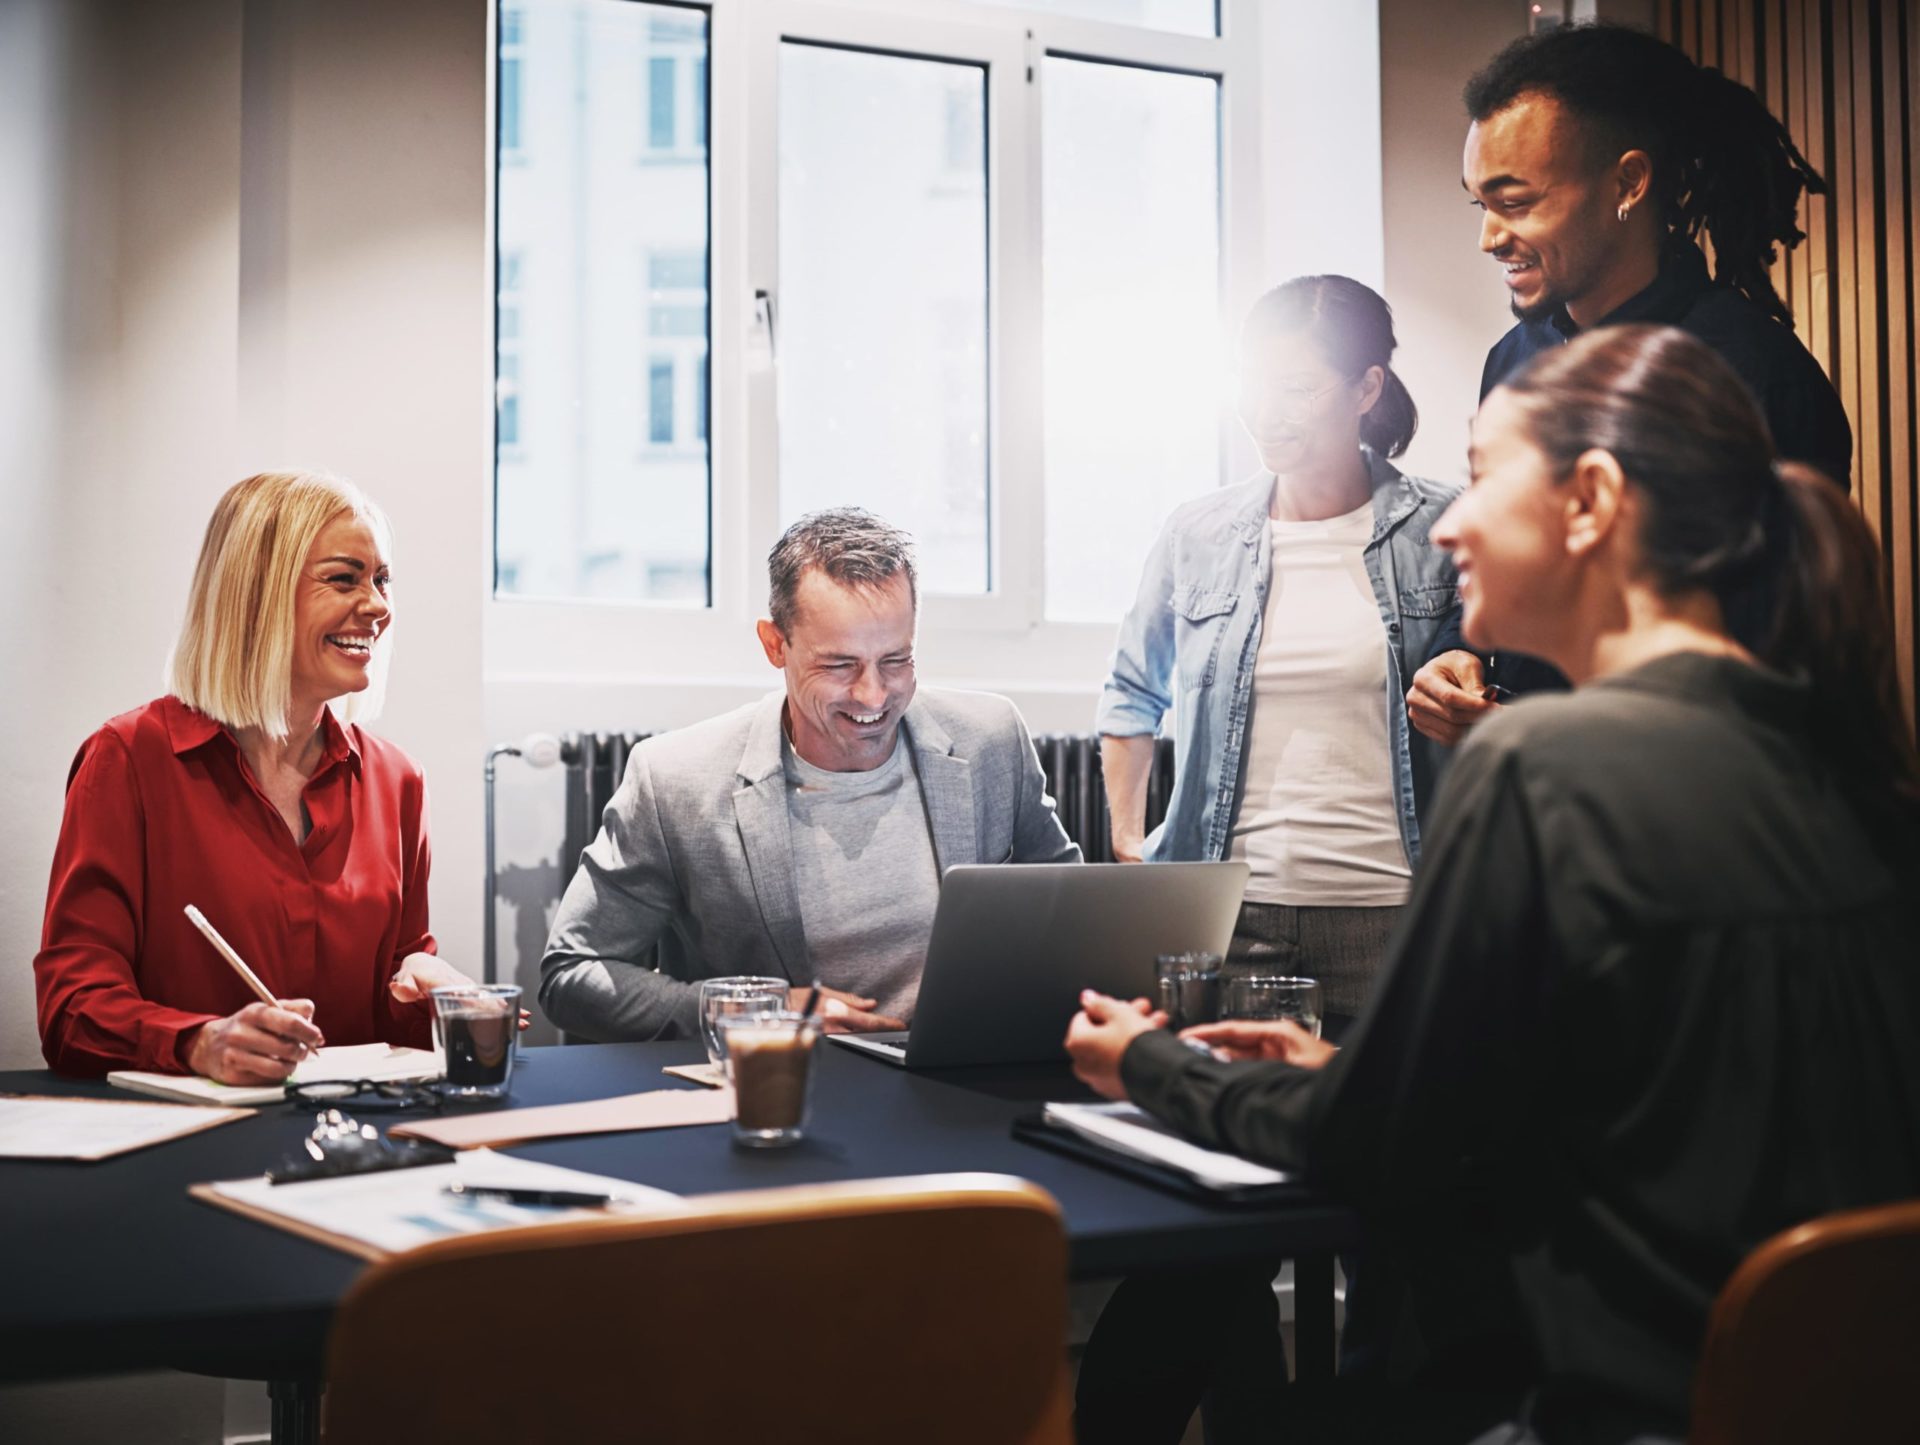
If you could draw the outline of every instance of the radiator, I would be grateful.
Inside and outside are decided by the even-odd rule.
[[[603,812],[622,780],[630,752],[650,733],[569,734],[562,738],[561,757],[566,766],[565,834],[561,854],[562,890],[577,870],[580,854],[597,834]],[[1064,828],[1090,862],[1112,862],[1108,807],[1101,776],[1098,735],[1053,734],[1035,737],[1035,749]],[[1146,819],[1149,830],[1164,818],[1174,776],[1173,742],[1159,738],[1147,790]]]

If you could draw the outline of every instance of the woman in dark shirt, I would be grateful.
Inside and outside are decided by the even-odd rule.
[[[1138,1006],[1089,995],[1068,1039],[1079,1074],[1106,1095],[1129,1097],[1198,1138],[1307,1173],[1367,1210],[1370,1229],[1417,1266],[1451,1254],[1465,1179],[1494,1201],[1502,1280],[1519,1294],[1537,1364],[1522,1423],[1488,1439],[1608,1443],[1685,1434],[1691,1374],[1713,1297],[1744,1254],[1773,1233],[1816,1214],[1920,1193],[1920,767],[1898,703],[1876,543],[1831,482],[1773,459],[1763,423],[1733,372],[1698,342],[1671,328],[1621,327],[1580,338],[1494,391],[1474,424],[1474,484],[1434,532],[1458,563],[1469,639],[1546,656],[1575,679],[1576,693],[1531,699],[1483,725],[1461,750],[1442,793],[1413,899],[1372,1010],[1338,1053],[1288,1026],[1223,1025],[1195,1032],[1233,1057],[1220,1062],[1183,1047]],[[1729,635],[1723,616],[1766,577],[1777,601],[1770,641],[1757,658]],[[1444,1335],[1453,1301],[1415,1288],[1420,1327]]]

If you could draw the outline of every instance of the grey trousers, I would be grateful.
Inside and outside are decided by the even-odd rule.
[[[1403,910],[1399,907],[1310,907],[1248,902],[1242,905],[1225,965],[1225,973],[1280,972],[1319,980],[1326,1012],[1348,1021],[1359,1015],[1370,998],[1395,924]]]

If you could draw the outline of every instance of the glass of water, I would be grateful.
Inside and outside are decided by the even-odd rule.
[[[1322,1035],[1322,987],[1316,979],[1294,976],[1252,974],[1233,977],[1226,985],[1226,1018],[1237,1020],[1268,1020],[1291,1019],[1317,1039]]]
[[[702,980],[698,988],[698,1011],[701,1032],[710,1064],[717,1069],[723,1068],[726,1056],[724,1036],[717,1022],[722,1017],[756,1015],[782,1011],[787,1007],[789,992],[785,979],[767,976],[727,976]]]
[[[1156,969],[1159,1007],[1168,1014],[1168,1026],[1175,1031],[1220,1020],[1221,1014],[1222,957],[1218,954],[1194,952],[1162,955],[1157,958]]]

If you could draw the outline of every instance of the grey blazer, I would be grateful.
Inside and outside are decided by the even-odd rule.
[[[813,976],[794,879],[781,747],[782,692],[733,712],[649,739],[633,750],[622,782],[561,903],[542,962],[541,1005],[554,1022],[571,1033],[597,1042],[681,1037],[696,1034],[696,982],[706,977],[740,974],[777,975],[802,985]],[[959,863],[1074,862],[1081,858],[1058,819],[1025,724],[1013,704],[997,695],[921,688],[903,719],[941,872]],[[642,963],[658,945],[658,967]]]

